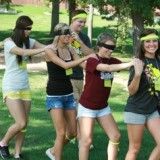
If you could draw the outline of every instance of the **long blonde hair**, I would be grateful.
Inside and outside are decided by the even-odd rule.
[[[71,33],[69,25],[68,25],[65,23],[59,23],[55,26],[54,30],[55,36],[53,41],[53,45],[54,45],[56,49],[58,45],[59,37],[62,35],[66,35],[66,31],[70,33]]]

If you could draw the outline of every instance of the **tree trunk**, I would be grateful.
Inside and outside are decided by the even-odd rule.
[[[139,36],[141,32],[144,28],[144,20],[141,14],[141,13],[134,11],[136,12],[132,12],[132,16],[133,30],[133,52],[137,57],[138,52],[139,54],[140,49],[140,45]]]
[[[92,36],[93,22],[93,11],[94,9],[92,4],[89,5],[89,9],[88,22],[88,35],[90,39],[91,45],[92,43]]]
[[[54,36],[54,28],[59,22],[59,0],[52,0],[52,9],[51,24],[50,35],[53,36]]]
[[[76,1],[74,0],[68,0],[69,5],[68,3],[69,7],[69,25],[71,22],[71,14],[75,11],[76,7]]]

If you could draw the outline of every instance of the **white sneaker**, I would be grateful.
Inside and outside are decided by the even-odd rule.
[[[56,160],[54,155],[52,154],[50,150],[52,149],[50,148],[46,150],[46,155],[52,160]]]
[[[95,147],[94,146],[92,143],[90,146],[90,150],[91,150]]]

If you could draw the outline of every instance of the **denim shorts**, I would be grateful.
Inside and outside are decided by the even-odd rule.
[[[46,108],[49,112],[51,109],[62,109],[66,110],[71,109],[76,109],[76,107],[77,105],[73,95],[73,92],[72,94],[64,95],[57,96],[53,96],[47,95],[46,100]]]
[[[128,124],[144,124],[148,121],[152,119],[159,118],[160,118],[160,116],[158,112],[159,111],[156,111],[150,114],[141,114],[130,112],[125,112],[124,115],[124,122]]]
[[[86,108],[79,103],[78,105],[78,109],[77,118],[84,117],[95,118],[100,117],[111,114],[111,110],[109,106],[107,106],[104,108],[99,110],[95,110]]]

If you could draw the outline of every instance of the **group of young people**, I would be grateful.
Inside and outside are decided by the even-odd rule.
[[[155,140],[155,147],[150,155],[149,160],[160,160],[160,116],[157,107],[159,102],[160,80],[159,38],[156,30],[152,29],[148,29],[144,30],[140,37],[141,46],[137,57],[132,59],[129,63],[124,63],[111,55],[113,51],[116,47],[116,43],[112,35],[106,32],[102,33],[97,37],[96,50],[92,50],[89,39],[86,35],[81,32],[85,24],[87,16],[86,12],[82,10],[77,10],[72,16],[72,21],[70,26],[64,23],[58,23],[54,29],[54,39],[52,44],[46,46],[29,37],[33,22],[28,16],[21,16],[17,19],[15,27],[11,36],[4,41],[4,53],[6,66],[2,84],[3,99],[7,106],[9,111],[15,122],[9,128],[4,136],[0,141],[0,154],[3,159],[10,157],[8,146],[10,141],[15,137],[15,146],[14,159],[23,159],[22,152],[22,147],[26,130],[31,104],[31,96],[26,65],[27,61],[31,59],[32,55],[41,54],[45,57],[48,73],[48,80],[46,90],[46,108],[52,119],[56,132],[56,136],[54,146],[46,150],[46,154],[50,160],[61,160],[64,146],[72,139],[78,136],[79,146],[79,160],[89,160],[89,150],[92,143],[93,128],[96,120],[104,130],[109,139],[108,146],[106,150],[108,160],[117,160],[120,140],[120,132],[112,114],[108,101],[114,76],[114,72],[130,68],[130,73],[128,85],[129,96],[125,107],[124,120],[127,126],[129,142],[129,148],[124,160],[136,160],[141,145],[144,129],[147,128]],[[85,72],[85,79],[83,75],[83,69]],[[75,45],[74,41],[78,42],[78,45]]]

